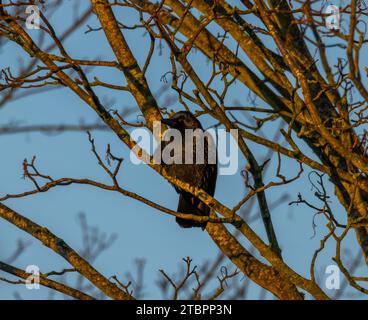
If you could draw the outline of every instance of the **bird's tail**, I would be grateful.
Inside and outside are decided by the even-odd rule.
[[[187,197],[180,193],[178,208],[177,212],[191,214],[201,216],[209,216],[210,212],[210,208],[204,204],[204,203],[197,199],[192,197]],[[176,217],[176,222],[183,228],[200,227],[204,230],[207,224],[207,222],[202,223],[191,220]]]

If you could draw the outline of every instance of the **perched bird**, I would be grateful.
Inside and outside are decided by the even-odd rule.
[[[163,119],[160,121],[172,129],[176,129],[182,139],[175,144],[180,144],[179,148],[171,151],[179,150],[179,156],[182,160],[182,163],[166,163],[163,158],[162,165],[168,174],[173,177],[188,183],[193,186],[198,187],[202,189],[212,196],[214,196],[217,177],[217,157],[216,148],[213,139],[209,134],[205,134],[201,124],[193,114],[187,111],[181,111],[176,113],[171,117],[167,119]],[[204,203],[191,194],[175,186],[174,186],[179,195],[178,212],[202,216],[209,216],[210,212],[210,208]],[[200,227],[204,230],[207,223],[202,223],[191,220],[176,218],[176,222],[183,228]],[[185,139],[186,135],[186,131],[192,131],[187,129],[197,130],[195,132],[202,134],[202,140],[198,139]],[[162,141],[161,150],[164,154],[165,148],[174,141]],[[192,153],[192,157],[193,161],[186,161],[186,155]],[[168,134],[172,134],[170,128],[164,135]],[[203,151],[203,157],[197,153]]]

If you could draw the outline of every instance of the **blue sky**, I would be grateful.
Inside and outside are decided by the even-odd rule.
[[[84,212],[90,224],[109,234],[114,233],[118,236],[113,245],[94,262],[94,266],[107,277],[116,275],[120,278],[129,271],[134,271],[134,259],[146,258],[145,288],[146,298],[161,298],[155,282],[160,276],[158,269],[164,269],[169,273],[176,272],[182,257],[190,256],[195,264],[202,265],[207,259],[216,257],[218,250],[206,232],[195,229],[184,230],[178,227],[173,218],[134,200],[117,194],[87,186],[69,186],[57,188],[48,192],[21,199],[5,201],[7,205],[41,225],[45,226],[77,250],[82,247],[82,238],[77,218],[78,212]],[[0,195],[23,192],[32,188],[31,182],[22,179],[22,160],[36,155],[38,168],[44,173],[54,177],[89,178],[105,182],[110,182],[92,154],[86,133],[80,132],[49,136],[39,133],[12,135],[0,135],[1,164],[0,169]],[[0,126],[15,123],[20,125],[39,124],[77,124],[82,120],[86,123],[97,121],[96,114],[68,89],[59,88],[12,101],[0,109]],[[316,236],[312,238],[313,232],[312,224],[314,212],[303,206],[289,206],[287,200],[271,212],[285,261],[298,272],[308,277],[310,261],[314,252],[318,248],[321,237],[326,233],[325,220],[319,216],[315,218]],[[123,187],[171,209],[176,209],[178,196],[173,188],[160,176],[144,165],[136,166],[129,162],[129,151],[110,131],[95,131],[93,135],[98,150],[103,154],[107,144],[111,144],[113,153],[124,157],[119,179]],[[31,264],[38,265],[42,272],[62,269],[69,266],[64,260],[7,222],[0,220],[0,261],[9,257],[16,247],[16,238],[30,240],[32,244],[13,265],[24,269]],[[107,60],[115,59],[102,32],[84,33],[87,27],[83,27],[63,44],[73,58],[90,58],[103,57]],[[244,196],[245,190],[240,172],[247,163],[240,157],[238,172],[232,176],[219,176],[215,197],[230,208]],[[307,175],[311,170],[305,166],[302,178],[292,184],[265,191],[269,202],[274,203],[284,195],[288,195],[290,201],[295,200],[299,191],[304,197],[315,201]],[[164,45],[160,53],[159,42],[156,42],[156,51],[146,77],[154,93],[166,84],[161,81],[161,76],[171,68],[168,63],[169,51]],[[136,121],[138,112],[135,102],[129,94],[105,89],[96,89],[107,108],[123,110],[133,106],[134,112],[127,120]],[[48,296],[49,289],[31,290],[0,282],[0,299],[12,299],[16,290],[22,298],[43,299]],[[142,67],[149,48],[149,38],[138,31],[123,33]],[[25,57],[21,49],[12,43],[8,43],[0,49],[0,68],[11,66],[15,73],[20,57]],[[73,18],[71,1],[65,1],[62,10],[55,13],[50,20],[59,34],[69,26]],[[250,105],[247,88],[238,82],[229,93],[228,104]],[[125,81],[121,73],[111,68],[92,70],[90,74],[115,84],[124,85]],[[321,285],[324,290],[325,266],[330,264],[335,244],[329,243],[317,263],[317,274],[322,280]],[[189,56],[198,74],[205,78],[212,67],[201,54]],[[298,165],[293,161],[283,157],[282,171],[285,176],[292,177],[298,173]],[[337,218],[343,222],[346,214],[333,195],[333,187],[325,179]],[[136,20],[132,11],[117,11],[116,16],[127,24],[131,24]],[[247,141],[259,161],[264,160],[267,150]],[[268,138],[273,136],[279,125],[277,121],[267,125],[261,133]],[[346,244],[355,254],[357,249],[355,237],[351,232]],[[262,224],[257,220],[250,225],[265,239],[265,235]],[[164,96],[158,100],[161,107],[180,108],[178,101],[166,106]],[[253,284],[247,298],[257,298],[260,290]],[[273,172],[278,160],[273,156],[269,172]],[[92,26],[99,26],[94,15],[87,23]],[[200,119],[207,127],[213,123],[205,118]],[[256,205],[252,210],[252,215],[260,214]],[[276,178],[271,175],[266,175],[266,182]],[[29,32],[31,36],[37,36],[37,29]],[[175,99],[175,92],[169,90],[169,95]],[[310,156],[315,158],[304,146],[303,150]],[[239,276],[238,281],[250,281]],[[245,246],[250,247],[246,240],[242,240]],[[337,59],[338,52],[330,58]],[[265,106],[261,101],[257,100],[258,105]],[[88,1],[81,1],[82,8]],[[273,298],[269,293],[265,298]],[[218,29],[212,28],[215,35]],[[327,294],[334,295],[326,289]]]

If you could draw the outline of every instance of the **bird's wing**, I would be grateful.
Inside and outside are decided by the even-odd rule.
[[[208,193],[209,195],[213,196],[215,192],[216,183],[217,177],[217,164],[207,164],[205,169],[204,172],[202,184],[202,189]]]

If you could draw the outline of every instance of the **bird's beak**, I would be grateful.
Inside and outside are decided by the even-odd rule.
[[[169,119],[170,118],[166,119],[161,119],[161,123],[162,123],[168,126],[169,127],[173,128],[175,127],[175,123],[176,123],[173,119]]]

